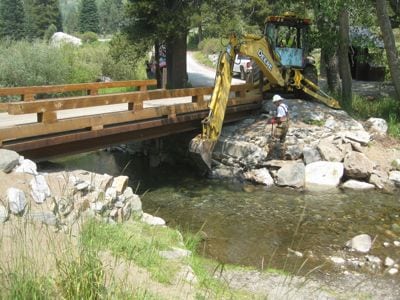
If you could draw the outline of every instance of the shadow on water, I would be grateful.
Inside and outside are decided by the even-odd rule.
[[[400,202],[397,195],[391,195],[375,192],[345,192],[336,190],[314,193],[297,191],[285,188],[273,188],[267,189],[261,186],[246,185],[242,183],[208,179],[198,176],[193,169],[183,165],[166,166],[157,168],[148,168],[148,161],[143,157],[133,158],[126,154],[103,151],[56,161],[62,168],[73,169],[79,168],[95,172],[113,175],[128,175],[131,180],[131,186],[142,195],[143,211],[163,217],[169,225],[196,233],[201,230],[204,238],[200,251],[204,256],[213,258],[225,263],[231,263],[252,266],[262,269],[270,267],[284,270],[293,273],[304,273],[321,266],[332,271],[336,270],[329,262],[329,256],[348,256],[350,252],[342,250],[346,242],[358,234],[366,233],[376,239],[370,254],[383,258],[389,256],[400,261],[400,247],[383,247],[384,242],[391,243],[400,239]]]

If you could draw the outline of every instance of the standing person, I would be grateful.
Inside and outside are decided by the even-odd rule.
[[[275,105],[277,109],[276,113],[276,117],[270,119],[268,123],[271,124],[276,124],[276,128],[275,129],[272,133],[275,138],[279,139],[280,143],[284,143],[289,126],[289,115],[288,106],[284,103],[283,102],[284,98],[277,94],[273,96],[272,101],[274,105]]]

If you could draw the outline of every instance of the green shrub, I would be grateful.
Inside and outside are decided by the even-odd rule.
[[[207,38],[209,39],[205,39],[199,43],[198,47],[201,52],[206,55],[215,54],[220,52],[224,48],[224,44],[222,40],[221,39],[213,38]]]
[[[49,41],[54,34],[55,33],[57,32],[57,27],[53,24],[51,24],[47,29],[44,34],[44,39],[45,41]]]
[[[96,33],[92,32],[86,32],[84,33],[79,35],[83,43],[92,43],[98,41],[98,35]]]

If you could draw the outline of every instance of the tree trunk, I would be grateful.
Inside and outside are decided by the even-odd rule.
[[[398,55],[397,50],[395,45],[395,41],[388,14],[386,4],[386,0],[377,0],[376,3],[377,16],[380,27],[382,34],[386,52],[390,72],[392,79],[392,81],[396,91],[397,99],[400,100],[400,67]]]
[[[187,68],[186,64],[187,60],[186,57],[187,47],[186,38],[187,34],[180,34],[175,36],[168,39],[167,42],[167,84],[168,88],[173,89],[182,88],[187,86]]]
[[[160,61],[160,55],[159,51],[160,47],[160,44],[158,40],[156,40],[154,46],[155,50],[155,77],[157,81],[157,87],[158,89],[162,87],[162,78],[160,70],[160,65],[159,67]]]
[[[329,91],[332,92],[336,93],[336,92],[340,91],[339,84],[339,75],[337,53],[331,54],[327,52],[329,51],[323,51],[324,55],[324,59],[326,68],[327,83]]]
[[[348,52],[350,42],[349,41],[349,21],[348,12],[346,8],[342,8],[339,15],[339,70],[340,76],[342,80],[342,107],[351,107],[352,95],[352,80],[350,67],[349,63]]]

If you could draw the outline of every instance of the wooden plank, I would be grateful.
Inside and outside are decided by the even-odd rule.
[[[0,129],[0,141],[24,138],[70,131],[79,130],[86,128],[99,128],[99,126],[104,126],[141,120],[150,119],[162,116],[167,116],[171,114],[170,106],[162,106],[164,107],[146,108],[142,110],[108,113],[81,117],[77,117],[66,119],[60,119],[55,123],[50,126],[42,123],[37,123],[18,125],[13,127]],[[198,112],[204,110],[208,110],[207,102],[201,103],[186,103],[173,105],[174,109],[173,113],[177,115]],[[243,99],[230,99],[228,102],[228,106],[234,106],[260,102],[261,98],[260,95],[247,95],[247,97]]]
[[[0,103],[0,111],[8,111],[8,103]]]
[[[40,86],[13,87],[5,88],[0,88],[0,96],[17,95],[32,94],[34,95],[42,93],[59,93],[75,91],[84,90],[100,89],[122,87],[131,87],[152,86],[156,86],[157,81],[153,79],[151,80],[131,80],[125,81],[103,82],[88,83],[70,84],[62,85]]]
[[[200,88],[179,89],[171,90],[156,90],[148,91],[113,94],[93,96],[86,96],[40,100],[29,102],[17,102],[9,103],[8,108],[8,113],[16,115],[22,114],[44,112],[88,107],[124,103],[138,103],[145,100],[154,100],[159,99],[192,96],[207,95],[211,94],[213,89],[212,87],[204,87]],[[241,91],[249,85],[242,85],[240,86],[232,86],[232,91]]]
[[[57,113],[55,112],[42,112],[37,114],[37,121],[45,124],[49,124],[57,122]]]

